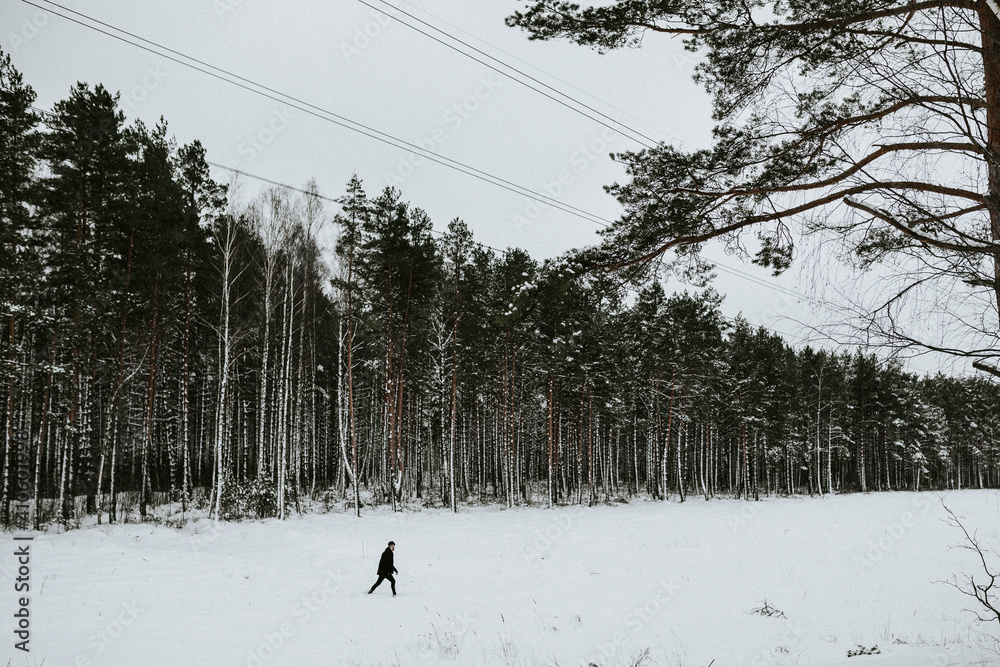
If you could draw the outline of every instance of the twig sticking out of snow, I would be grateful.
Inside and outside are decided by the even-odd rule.
[[[984,623],[1000,622],[1000,572],[992,567],[986,558],[988,553],[997,556],[996,552],[984,546],[978,538],[976,530],[970,533],[957,515],[942,501],[942,505],[947,512],[949,525],[959,528],[964,533],[965,541],[960,547],[976,554],[984,574],[977,582],[976,575],[962,574],[962,582],[953,576],[951,580],[946,582],[964,595],[974,598],[983,609],[974,612],[979,622]]]
[[[773,607],[765,600],[762,605],[751,610],[751,613],[769,617],[786,618],[785,614],[781,611]]]

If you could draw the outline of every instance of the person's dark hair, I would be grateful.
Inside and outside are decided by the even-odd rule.
[[[394,546],[395,544],[395,542],[390,540],[388,543],[389,546]]]

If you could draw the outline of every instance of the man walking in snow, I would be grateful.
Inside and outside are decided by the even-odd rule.
[[[387,547],[381,556],[377,573],[379,578],[367,593],[372,594],[377,587],[386,579],[391,583],[392,595],[396,595],[395,581],[393,574],[398,574],[398,570],[395,569],[393,562],[393,553],[395,545],[394,541],[389,541]]]

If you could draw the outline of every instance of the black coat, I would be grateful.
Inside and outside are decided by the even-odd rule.
[[[377,573],[380,576],[392,575],[395,572],[399,572],[394,568],[393,559],[393,551],[387,547],[381,556]]]

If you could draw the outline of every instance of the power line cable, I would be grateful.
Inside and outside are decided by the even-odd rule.
[[[337,200],[333,198],[280,182],[244,171],[236,168],[211,161],[205,160],[205,164],[221,169],[285,189],[303,194],[334,203],[339,204]]]
[[[338,206],[342,206],[338,200],[327,196],[312,192],[277,181],[241,170],[237,168],[206,160],[206,164],[221,169],[225,170],[279,187],[283,188],[337,204]],[[504,253],[504,251],[489,245],[477,242],[478,245],[495,251],[499,253]],[[432,228],[429,232],[444,237],[445,232]]]
[[[571,83],[564,80],[513,54],[442,18],[405,0],[394,0],[410,7],[463,34],[529,67],[593,100],[602,104],[678,143],[684,142],[667,132],[604,100],[599,98]]]
[[[810,296],[793,289],[775,283],[714,260],[710,260],[718,268],[724,272],[754,283],[760,286],[774,290],[787,296],[808,301],[818,305],[824,306],[833,304],[820,298]]]
[[[504,71],[440,39],[394,15],[369,3],[365,0],[357,0],[363,5],[372,9],[433,40],[546,97],[603,126],[648,148],[653,148],[660,142],[575,98],[551,86],[523,71],[509,64],[431,24],[393,5],[385,0],[377,0],[404,15],[493,61],[513,71],[535,83],[618,125],[646,141],[641,140],[629,135],[601,120],[592,116]]]

